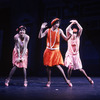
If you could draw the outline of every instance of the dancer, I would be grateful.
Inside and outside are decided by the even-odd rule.
[[[68,71],[67,72],[68,76],[68,80],[70,81],[70,77],[71,77],[72,70],[78,70],[82,72],[86,77],[91,84],[94,84],[93,80],[87,75],[85,71],[82,67],[82,63],[80,57],[79,51],[80,43],[80,37],[82,33],[83,29],[80,24],[79,24],[77,20],[73,20],[69,21],[72,23],[66,28],[66,35],[69,36],[69,33],[72,33],[72,35],[70,39],[68,41],[68,49],[65,55],[65,58],[64,63],[67,68],[68,66]],[[76,24],[76,28],[75,26]]]
[[[28,49],[27,48],[30,37],[26,34],[26,27],[22,25],[23,26],[21,26],[15,30],[18,32],[14,37],[15,42],[15,46],[13,50],[12,59],[13,68],[11,70],[8,77],[5,81],[5,85],[8,86],[9,86],[9,83],[12,76],[17,68],[23,68],[24,74],[24,85],[26,88],[28,83],[27,80],[27,75],[26,70],[27,66],[28,54]]]
[[[51,28],[46,29],[43,33],[43,29],[47,27],[47,23],[46,22],[41,25],[41,28],[39,33],[38,38],[42,38],[47,35],[47,44],[46,48],[44,52],[43,59],[44,65],[46,66],[47,70],[48,77],[48,81],[46,86],[49,87],[50,87],[51,83],[51,67],[52,67],[56,65],[56,67],[60,70],[63,75],[65,80],[70,87],[72,86],[71,82],[69,81],[68,80],[66,77],[64,72],[61,66],[59,65],[64,65],[63,60],[61,53],[59,49],[60,39],[60,35],[61,35],[63,39],[67,41],[71,36],[71,34],[67,37],[65,36],[63,31],[61,31],[63,30],[59,28],[60,24],[60,19],[58,18],[56,18],[52,20],[51,24]]]

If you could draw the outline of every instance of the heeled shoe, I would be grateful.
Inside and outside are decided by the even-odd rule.
[[[88,78],[89,82],[92,84],[94,84],[94,82],[89,76]]]
[[[71,82],[69,81],[71,80],[67,80],[67,83],[69,87],[72,87],[73,86]]]
[[[52,82],[49,82],[45,85],[48,87],[50,87],[51,83]]]
[[[24,81],[24,86],[27,87],[28,83],[28,81]]]
[[[9,86],[9,80],[7,78],[5,81],[5,86]]]

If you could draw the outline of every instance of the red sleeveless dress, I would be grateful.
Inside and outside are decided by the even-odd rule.
[[[61,53],[59,49],[60,39],[59,29],[58,27],[57,31],[52,31],[50,28],[47,35],[47,46],[44,52],[43,59],[44,65],[46,66],[50,66],[51,67],[57,65],[64,65],[63,59]]]

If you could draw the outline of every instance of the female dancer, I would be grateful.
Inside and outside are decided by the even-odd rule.
[[[51,83],[51,67],[56,65],[56,67],[60,70],[63,75],[65,80],[70,87],[72,86],[71,82],[69,81],[68,81],[62,68],[60,65],[64,65],[63,60],[61,53],[59,49],[60,39],[60,35],[61,35],[63,39],[67,41],[71,36],[70,34],[68,37],[65,36],[63,31],[61,31],[63,30],[59,28],[60,24],[60,22],[59,18],[56,18],[52,20],[51,24],[51,28],[46,29],[43,33],[43,29],[47,27],[47,23],[43,23],[41,26],[40,32],[39,33],[38,38],[42,38],[47,35],[47,43],[46,48],[44,52],[43,59],[44,64],[47,68],[48,77],[48,81],[46,86],[49,87],[50,87]]]
[[[15,46],[13,50],[13,52],[12,56],[13,54],[12,59],[13,67],[10,72],[8,77],[5,81],[5,85],[8,86],[9,86],[9,83],[12,76],[17,68],[23,68],[24,74],[24,86],[27,87],[27,78],[26,71],[27,65],[28,55],[28,51],[27,47],[29,40],[30,37],[26,34],[26,27],[25,26],[21,26],[15,30],[19,32],[14,36],[15,44]]]
[[[81,26],[78,22],[77,20],[73,20],[69,21],[72,23],[66,28],[66,35],[69,36],[69,33],[72,33],[72,35],[70,39],[68,41],[68,49],[65,55],[65,59],[64,63],[67,68],[68,66],[68,73],[67,71],[68,75],[68,79],[70,82],[70,78],[72,71],[73,70],[78,70],[82,72],[86,77],[91,84],[94,84],[93,80],[87,75],[85,71],[82,67],[82,64],[79,53],[80,39],[80,37],[82,33],[83,28]],[[73,27],[75,25],[78,27]]]

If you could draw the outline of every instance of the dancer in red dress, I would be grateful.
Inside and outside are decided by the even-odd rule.
[[[68,81],[62,68],[60,65],[64,65],[62,56],[60,50],[59,46],[60,44],[60,34],[63,38],[63,39],[67,41],[71,36],[70,34],[68,37],[65,36],[62,30],[62,29],[59,28],[60,23],[59,18],[55,18],[51,23],[51,25],[52,27],[45,30],[45,32],[43,32],[43,29],[47,27],[47,23],[43,23],[41,26],[40,32],[39,33],[38,38],[42,38],[47,35],[47,43],[46,48],[44,52],[43,59],[44,65],[47,66],[48,79],[47,86],[48,87],[50,87],[51,81],[51,67],[55,66],[56,65],[59,70],[60,70],[63,75],[65,80],[70,87],[73,85]]]
[[[24,26],[21,26],[15,30],[19,32],[14,36],[15,44],[15,46],[13,50],[12,57],[12,61],[13,67],[10,72],[8,77],[5,81],[5,85],[8,86],[9,86],[9,83],[12,76],[17,68],[23,68],[24,74],[24,86],[27,87],[27,78],[26,71],[28,60],[28,51],[27,47],[29,40],[30,37],[26,34],[26,27]]]
[[[87,75],[85,71],[82,67],[82,64],[79,53],[80,39],[80,37],[82,33],[83,28],[81,26],[78,22],[77,20],[73,20],[69,21],[72,23],[66,28],[66,34],[68,37],[69,33],[72,33],[72,35],[70,39],[68,41],[68,49],[65,55],[65,59],[64,63],[67,68],[68,66],[68,78],[70,81],[70,75],[71,77],[72,70],[78,70],[82,72],[86,77],[91,84],[94,84],[93,80]],[[72,27],[74,25],[78,26],[77,27],[76,29],[74,26],[72,30]]]

